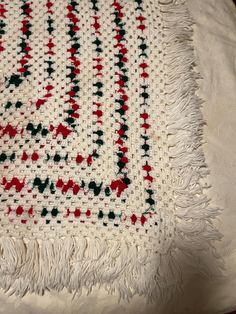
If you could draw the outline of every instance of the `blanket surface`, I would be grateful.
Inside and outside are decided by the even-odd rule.
[[[2,2],[0,9],[1,20],[0,135],[1,199],[0,222],[0,286],[11,293],[22,296],[29,292],[43,294],[45,290],[61,290],[65,288],[79,295],[83,289],[89,292],[96,285],[102,285],[110,293],[118,291],[120,298],[129,299],[136,294],[145,296],[149,300],[171,298],[181,286],[181,279],[186,265],[194,266],[199,272],[209,275],[217,272],[219,265],[215,261],[215,251],[212,242],[220,237],[212,221],[220,210],[210,206],[205,190],[208,186],[206,179],[208,172],[201,145],[203,120],[200,110],[201,99],[196,96],[198,74],[193,69],[195,62],[191,40],[192,22],[184,2],[176,1],[135,0],[131,1],[99,0],[66,1],[62,0],[16,0]]]

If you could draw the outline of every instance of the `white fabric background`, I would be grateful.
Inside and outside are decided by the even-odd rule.
[[[97,289],[89,296],[83,296],[78,300],[71,301],[71,296],[66,293],[47,293],[43,297],[28,295],[21,300],[15,297],[8,298],[0,291],[0,313],[9,314],[15,313],[22,314],[49,314],[53,313],[60,314],[124,314],[167,314],[178,313],[182,314],[225,313],[236,308],[236,14],[234,5],[231,0],[188,0],[190,10],[196,22],[194,40],[199,69],[203,78],[200,82],[199,95],[205,100],[202,109],[206,123],[204,135],[207,142],[204,147],[207,162],[211,171],[212,188],[209,192],[214,204],[224,209],[217,223],[224,237],[217,246],[221,255],[225,260],[226,267],[224,278],[213,282],[190,276],[188,285],[184,289],[183,295],[170,311],[168,307],[161,308],[155,305],[147,306],[142,298],[135,297],[130,304],[121,303],[117,304],[117,296],[107,296],[102,289]]]

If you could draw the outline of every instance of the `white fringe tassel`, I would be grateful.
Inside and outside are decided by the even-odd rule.
[[[110,294],[118,290],[120,299],[128,300],[135,294],[144,295],[148,301],[156,301],[158,297],[164,302],[168,302],[180,290],[183,271],[186,265],[195,266],[195,271],[214,276],[220,272],[221,264],[215,260],[216,253],[211,240],[220,240],[220,235],[213,225],[212,220],[219,213],[219,209],[209,207],[209,199],[203,192],[200,180],[208,174],[201,145],[203,120],[200,109],[201,101],[195,94],[197,87],[196,80],[198,76],[193,70],[195,59],[191,42],[192,30],[192,21],[184,4],[173,1],[159,1],[164,25],[164,42],[166,74],[166,92],[170,157],[172,173],[172,183],[175,194],[175,208],[176,230],[175,239],[169,250],[165,254],[149,252],[129,242],[124,238],[109,240],[103,240],[98,238],[80,237],[63,238],[51,240],[32,240],[4,237],[0,239],[0,286],[11,294],[15,294],[23,297],[27,292],[36,293],[42,295],[45,290],[55,290],[60,291],[65,287],[71,292],[80,295],[84,287],[89,294],[93,286],[98,285],[103,286]]]

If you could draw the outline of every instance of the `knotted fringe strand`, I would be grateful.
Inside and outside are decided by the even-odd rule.
[[[120,299],[128,300],[136,294],[145,296],[148,301],[157,301],[158,296],[164,302],[168,302],[180,290],[183,271],[186,265],[195,266],[195,271],[214,276],[219,273],[222,265],[214,259],[217,255],[211,241],[219,240],[221,236],[214,226],[212,221],[219,213],[219,209],[209,207],[209,199],[203,192],[201,181],[209,172],[205,163],[202,147],[202,132],[203,120],[200,109],[202,101],[195,94],[197,87],[196,79],[200,76],[193,70],[195,59],[191,40],[193,23],[184,3],[172,0],[162,1],[160,3],[164,34],[163,43],[165,68],[167,125],[169,137],[169,149],[171,168],[172,185],[175,195],[175,210],[176,230],[175,239],[167,252],[163,254],[146,250],[124,237],[120,237],[113,240],[96,238],[88,236],[41,240],[35,239],[4,237],[0,238],[0,286],[11,294],[23,296],[28,292],[35,293],[42,295],[46,289],[60,291],[65,288],[79,296],[84,288],[89,294],[96,285],[103,286],[110,293],[118,291]]]
[[[172,290],[172,296],[181,287],[182,275],[185,271],[187,265],[191,272],[210,277],[222,276],[223,262],[219,257],[213,245],[215,240],[220,240],[222,236],[213,223],[213,219],[219,214],[221,210],[210,206],[210,199],[205,193],[203,181],[209,173],[205,160],[202,147],[203,141],[203,117],[200,109],[203,101],[195,94],[198,88],[197,80],[200,76],[195,69],[196,63],[192,41],[193,27],[193,20],[188,11],[185,1],[165,0],[160,0],[161,12],[164,36],[163,43],[164,52],[166,105],[169,157],[171,168],[171,184],[174,191],[175,213],[175,220],[176,228],[175,237],[169,253],[174,268],[173,270],[177,285]]]

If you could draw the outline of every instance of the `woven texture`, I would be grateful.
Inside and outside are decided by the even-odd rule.
[[[168,290],[170,286],[178,286],[181,275],[176,256],[191,246],[199,249],[199,241],[205,241],[204,248],[200,247],[202,254],[210,250],[210,240],[219,237],[209,220],[216,215],[217,210],[208,208],[208,200],[199,181],[206,176],[207,172],[201,148],[201,128],[202,120],[199,108],[200,101],[195,94],[195,74],[192,70],[193,58],[191,46],[188,41],[191,31],[191,22],[184,4],[170,4],[151,0],[113,1],[91,0],[75,1],[53,0],[4,0],[0,6],[1,95],[0,156],[1,177],[0,181],[1,201],[0,221],[1,245],[0,281],[3,288],[22,295],[28,291],[42,293],[46,289],[80,291],[83,286],[89,290],[96,284],[104,284],[110,293],[116,288],[122,297],[128,298],[137,293],[153,297],[159,288]]]

